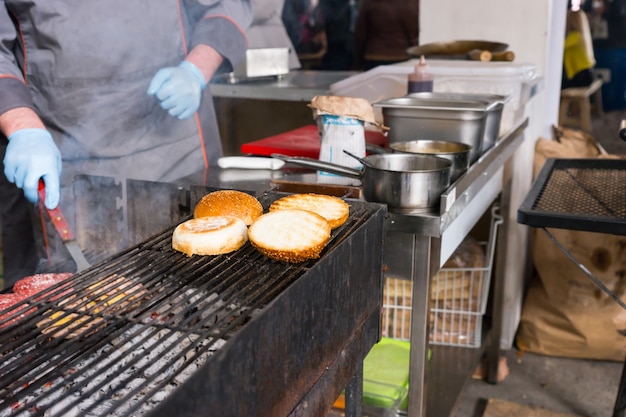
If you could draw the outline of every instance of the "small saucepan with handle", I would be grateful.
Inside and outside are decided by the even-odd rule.
[[[358,169],[305,157],[291,157],[273,153],[272,157],[279,159],[292,164],[362,180],[361,181],[363,197],[366,201],[385,204],[395,211],[431,211],[439,205],[440,197],[450,184],[451,162],[446,159],[428,155],[422,155],[403,153],[369,155],[363,158],[356,158],[363,164],[362,169]]]
[[[375,145],[367,144],[367,151],[373,154],[381,154],[397,152],[424,155],[432,155],[450,160],[452,164],[451,169],[450,180],[452,184],[470,167],[470,154],[473,146],[463,143],[438,140],[418,139],[410,141],[389,143],[389,148],[385,148]]]

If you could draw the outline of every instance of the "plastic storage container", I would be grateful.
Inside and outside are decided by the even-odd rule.
[[[433,92],[448,93],[468,93],[501,95],[510,97],[504,107],[500,127],[500,134],[508,132],[523,116],[527,87],[537,76],[537,69],[535,65],[529,64],[506,62],[484,62],[460,60],[441,60],[429,59],[429,72],[434,76]],[[373,103],[406,95],[406,87],[407,77],[413,70],[417,60],[411,60],[398,64],[376,67],[372,70],[349,77],[331,85],[330,90],[332,94],[363,98]],[[382,113],[377,111],[377,115],[382,122]]]
[[[480,62],[474,61],[430,60],[430,70],[434,77],[434,84],[433,91],[441,93],[467,93],[500,95],[509,97],[509,101],[504,105],[500,127],[500,134],[510,131],[518,120],[523,116],[523,108],[525,104],[524,85],[537,77],[537,71],[536,66],[531,64],[520,64],[508,62]]]
[[[406,408],[408,389],[410,357],[410,342],[383,337],[378,343],[373,346],[363,362],[363,415],[371,417],[394,417],[402,406]],[[345,399],[341,397],[335,402],[332,412],[327,417],[341,417],[345,408]]]

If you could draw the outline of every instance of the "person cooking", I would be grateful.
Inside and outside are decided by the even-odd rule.
[[[0,183],[0,190],[6,286],[25,275],[66,268],[68,256],[59,244],[59,258],[53,259],[56,248],[48,248],[50,255],[42,266],[34,262],[32,224],[24,207],[32,210],[40,178],[45,182],[47,208],[72,209],[73,201],[71,182],[76,175],[82,174],[156,181],[171,181],[208,168],[223,154],[213,103],[207,84],[217,71],[228,71],[244,60],[247,43],[245,32],[252,20],[250,0],[182,0],[176,1],[130,0],[0,0],[0,133],[6,147],[4,155],[4,177]]]

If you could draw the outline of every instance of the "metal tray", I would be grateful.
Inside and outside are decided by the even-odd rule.
[[[502,116],[505,104],[510,101],[511,96],[488,94],[452,93],[430,92],[419,92],[417,93],[408,94],[408,97],[429,100],[449,100],[472,101],[484,102],[488,104],[485,126],[485,130],[482,143],[480,154],[484,153],[488,149],[496,143],[499,134]]]
[[[376,108],[382,109],[384,122],[389,128],[389,143],[406,142],[418,139],[439,140],[459,142],[472,146],[470,153],[470,163],[475,162],[481,155],[483,139],[486,125],[486,119],[490,104],[485,102],[436,99],[423,99],[407,96],[405,97],[394,98],[372,104]]]
[[[517,222],[535,227],[546,227],[604,233],[620,235],[626,235],[626,160],[612,159],[553,159],[547,160],[518,211]]]

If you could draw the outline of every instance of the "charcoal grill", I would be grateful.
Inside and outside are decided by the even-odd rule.
[[[518,211],[518,222],[531,226],[541,228],[562,253],[566,256],[602,290],[625,310],[626,304],[584,266],[574,258],[564,246],[549,232],[547,228],[555,228],[622,235],[626,235],[626,160],[614,159],[559,159],[551,158],[546,161]],[[614,409],[613,417],[624,417],[626,410],[626,365],[624,366]]]
[[[242,249],[229,255],[188,257],[171,249],[171,236],[175,225],[22,302],[0,320],[0,412],[0,416],[50,415],[103,416],[285,416],[324,415],[343,388],[362,370],[362,360],[379,337],[382,290],[382,246],[385,206],[350,200],[349,220],[334,232],[320,259],[290,265],[267,259],[247,243]],[[281,194],[269,192],[260,199],[265,207]],[[120,277],[130,284],[120,292]],[[7,325],[26,310],[28,314]]]

